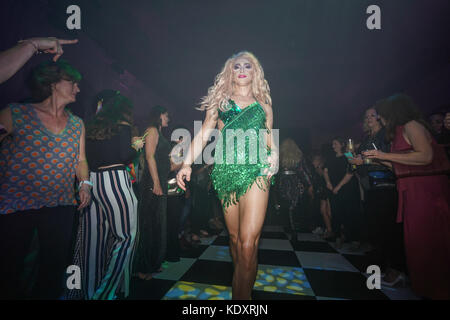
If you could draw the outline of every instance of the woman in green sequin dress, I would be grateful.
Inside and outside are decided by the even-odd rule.
[[[187,153],[183,166],[176,176],[180,188],[185,189],[184,179],[190,182],[191,165],[200,154],[205,146],[213,129],[217,126],[220,131],[219,139],[215,149],[214,168],[211,174],[213,185],[222,204],[230,239],[230,251],[234,265],[232,288],[233,299],[251,299],[251,294],[257,273],[257,252],[259,240],[266,213],[271,179],[278,169],[278,152],[274,140],[272,129],[273,118],[269,85],[265,79],[263,69],[254,55],[248,52],[241,52],[228,59],[222,71],[216,78],[213,86],[209,88],[208,93],[203,99],[200,109],[207,112],[200,132],[194,138]]]

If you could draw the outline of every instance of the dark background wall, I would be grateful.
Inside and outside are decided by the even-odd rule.
[[[252,51],[261,61],[271,88],[275,121],[274,128],[281,128],[280,137],[294,136],[303,149],[308,149],[321,143],[338,133],[346,137],[361,135],[360,119],[364,110],[378,100],[397,92],[405,92],[411,95],[426,113],[450,104],[450,40],[450,0],[395,0],[337,0],[255,1],[145,1],[91,0],[77,1],[55,0],[3,1],[0,5],[0,51],[12,46],[19,40],[35,36],[52,36],[80,39],[80,44],[66,48],[63,57],[79,69],[84,76],[78,101],[71,106],[75,113],[88,118],[93,112],[93,98],[98,91],[107,88],[119,90],[134,101],[136,110],[136,121],[143,129],[148,108],[156,104],[165,105],[171,111],[172,125],[182,123],[189,128],[193,128],[193,120],[201,120],[205,115],[194,109],[229,56],[242,50]],[[26,98],[28,93],[23,85],[31,67],[50,56],[39,56],[33,58],[14,78],[0,86],[0,106]],[[81,31],[71,31],[66,29],[66,8],[73,3],[81,7],[82,20]],[[366,7],[375,3],[381,7],[382,29],[371,31],[366,28]]]

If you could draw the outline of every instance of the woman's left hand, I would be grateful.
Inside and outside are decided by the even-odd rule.
[[[272,176],[276,174],[278,171],[278,155],[276,152],[272,152],[271,154],[267,159],[270,166],[270,167],[265,170],[265,174],[267,174],[267,178],[270,180]]]
[[[91,193],[90,188],[88,185],[84,184],[81,187],[80,191],[79,189],[80,204],[78,208],[79,212],[80,211],[89,205],[91,201]]]
[[[336,187],[332,190],[333,194],[337,195],[339,191],[339,188]]]
[[[388,160],[387,157],[388,154],[379,150],[369,150],[363,152],[363,156],[370,159]]]

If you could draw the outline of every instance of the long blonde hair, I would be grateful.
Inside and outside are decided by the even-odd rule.
[[[253,94],[258,102],[271,106],[272,102],[270,94],[270,88],[267,81],[264,77],[264,72],[261,65],[256,57],[251,52],[243,51],[234,55],[227,60],[221,72],[216,77],[213,85],[208,90],[208,94],[201,99],[201,106],[196,109],[203,111],[211,109],[218,109],[225,112],[228,105],[228,101],[231,97],[233,93],[233,66],[234,62],[237,58],[244,57],[250,60],[254,71],[252,85]]]
[[[292,138],[286,138],[282,143],[280,147],[280,168],[293,169],[299,165],[303,158],[303,153]]]

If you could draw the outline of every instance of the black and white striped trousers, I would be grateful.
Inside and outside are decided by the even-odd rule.
[[[98,172],[91,172],[90,178],[93,183],[92,194],[92,202],[89,208],[85,210],[84,215],[80,222],[80,232],[82,236],[80,249],[81,254],[83,294],[85,299],[111,300],[116,298],[116,295],[120,288],[128,297],[131,274],[131,264],[133,259],[137,229],[137,199],[133,191],[130,177],[125,168],[117,169],[116,168]]]

